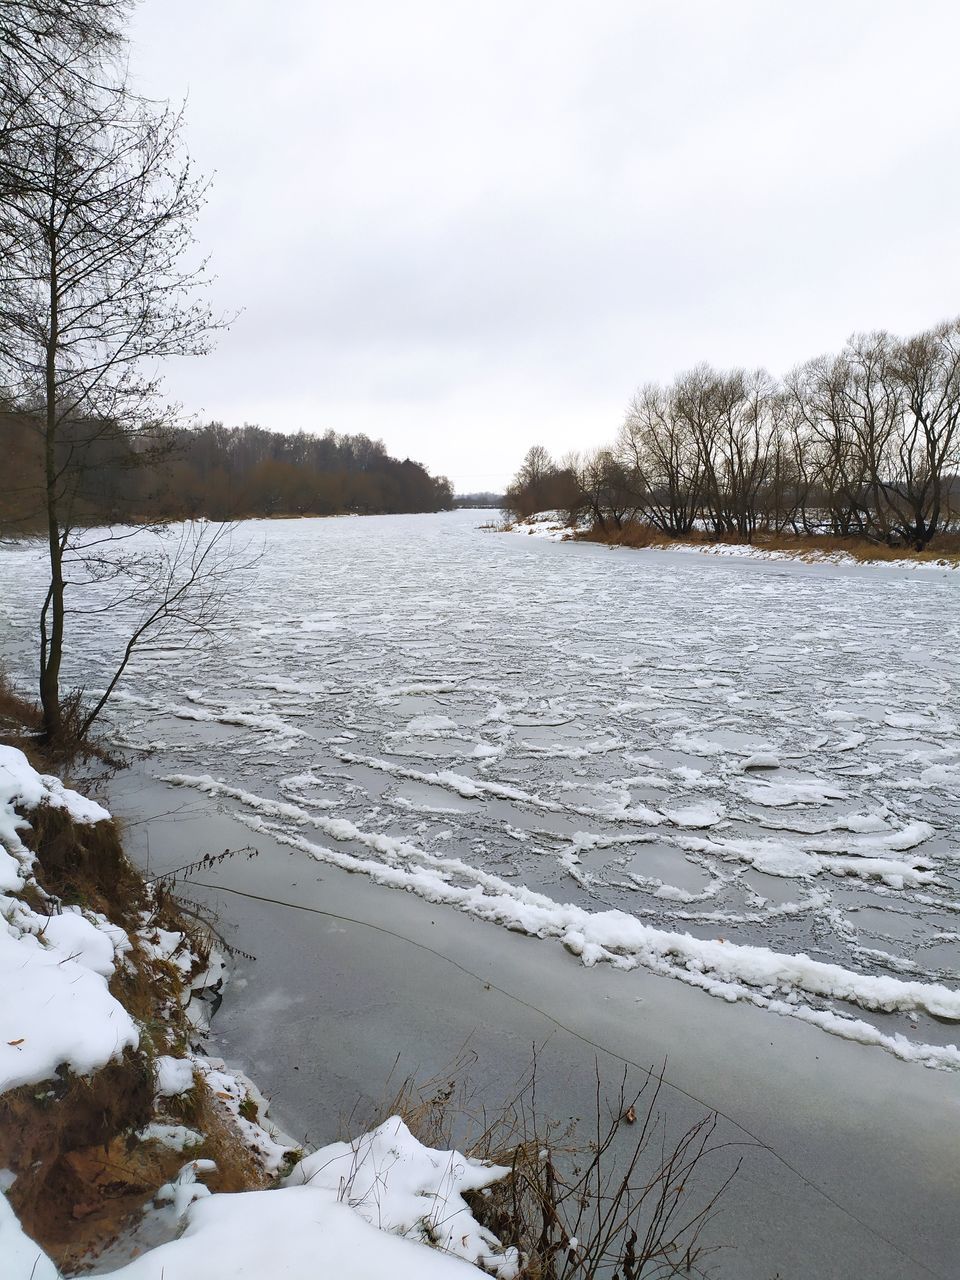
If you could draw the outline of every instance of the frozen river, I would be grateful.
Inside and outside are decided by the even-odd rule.
[[[250,828],[315,856],[518,931],[555,937],[586,963],[651,968],[731,1001],[745,1000],[908,1058],[955,1070],[960,1012],[960,575],[944,571],[729,560],[684,553],[627,553],[480,531],[483,512],[246,524],[239,536],[263,546],[263,557],[210,640],[186,652],[159,646],[142,649],[104,724],[116,743],[149,748],[148,772],[221,801]],[[26,674],[39,576],[36,551],[7,547],[0,556],[9,668]],[[100,617],[75,620],[67,683],[94,689],[103,682],[112,635]]]

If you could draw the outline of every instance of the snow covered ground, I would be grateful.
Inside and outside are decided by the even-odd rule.
[[[566,516],[561,511],[543,511],[535,514],[524,520],[496,526],[499,529],[517,535],[544,538],[551,541],[563,541],[571,538],[577,529],[570,525]],[[583,524],[583,529],[589,528],[589,524]]]
[[[208,1162],[188,1160],[176,1182],[155,1197],[172,1219],[172,1238],[116,1269],[98,1272],[122,1280],[233,1280],[241,1276],[270,1280],[276,1277],[317,1275],[356,1280],[478,1280],[482,1276],[516,1280],[520,1262],[516,1249],[506,1249],[475,1220],[461,1192],[481,1189],[509,1174],[507,1169],[475,1162],[455,1151],[438,1151],[421,1145],[399,1117],[391,1117],[376,1129],[353,1140],[324,1147],[301,1160],[277,1188],[236,1194],[211,1194],[202,1181]],[[8,1280],[35,1280],[28,1265]],[[18,1249],[30,1261],[30,1245],[20,1238]],[[0,1248],[4,1241],[4,1223],[0,1216]],[[14,1240],[15,1223],[6,1224]],[[43,1271],[36,1280],[49,1280]]]
[[[58,779],[35,773],[21,751],[0,744],[0,991],[0,1092],[52,1079],[61,1063],[81,1075],[100,1068],[140,1041],[134,1021],[108,990],[108,981],[131,944],[125,932],[94,912],[68,907],[53,915],[36,911],[19,895],[31,883],[34,858],[21,839],[27,823],[22,812],[42,804],[67,810],[78,823],[94,823],[110,815],[95,803],[62,786]]]
[[[245,525],[266,547],[258,581],[242,593],[215,640],[185,653],[165,644],[143,651],[113,706],[108,728],[118,743],[153,747],[150,769],[184,788],[213,794],[249,825],[315,856],[515,929],[560,939],[587,964],[640,965],[691,982],[726,1000],[746,1000],[929,1065],[958,1068],[960,924],[960,579],[936,567],[848,566],[657,553],[611,556],[604,547],[554,545],[550,538],[493,538],[477,530],[485,513]],[[39,582],[36,549],[0,551],[1,610],[8,624],[10,666],[27,670]],[[106,670],[102,616],[77,625],[68,678],[94,689]]]

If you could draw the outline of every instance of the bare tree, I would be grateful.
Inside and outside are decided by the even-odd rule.
[[[887,450],[883,472],[877,476],[878,506],[887,508],[889,520],[903,539],[921,551],[950,519],[949,487],[960,467],[960,320],[940,325],[894,346],[886,370],[890,396],[896,398],[898,413],[893,439]]]
[[[106,532],[99,547],[93,534],[87,536],[82,554],[75,559],[75,577],[67,585],[84,590],[84,603],[76,610],[66,607],[66,614],[81,613],[86,617],[122,614],[127,624],[126,638],[102,690],[90,706],[82,705],[83,690],[76,690],[66,702],[73,712],[70,729],[81,741],[97,719],[124,674],[141,640],[149,634],[152,643],[171,637],[175,642],[208,634],[220,616],[224,600],[235,574],[256,564],[257,554],[239,554],[232,540],[234,525],[220,524],[209,529],[202,524],[190,522],[169,531],[171,541],[155,540],[151,549],[124,550],[125,540]]]
[[[636,497],[628,472],[614,450],[607,448],[599,448],[590,451],[581,459],[577,477],[582,507],[590,513],[596,525],[605,532],[608,528],[608,520],[617,531],[622,528],[625,520],[632,514],[636,506]]]
[[[558,509],[571,513],[577,506],[576,478],[566,463],[558,467],[544,447],[536,444],[528,450],[517,473],[506,490],[504,501],[505,509],[521,519],[540,511]]]
[[[618,437],[617,452],[622,464],[629,474],[638,505],[654,526],[670,536],[685,536],[694,526],[701,497],[702,471],[698,446],[689,424],[678,411],[674,392],[653,384],[646,384],[632,399]]]
[[[788,375],[786,386],[796,417],[794,427],[795,439],[808,467],[812,469],[819,500],[818,506],[826,518],[831,532],[842,537],[868,532],[870,511],[866,504],[869,476],[861,439],[852,422],[849,389],[851,370],[846,358],[823,356],[808,362]]]
[[[960,464],[960,323],[953,321],[901,342],[883,331],[851,337],[840,356],[814,359],[787,379],[787,389],[808,429],[807,456],[813,459],[834,533],[859,533],[883,542],[902,541],[922,550],[950,518],[949,491],[953,473]]]
[[[82,95],[96,85],[105,90],[110,80],[104,70],[112,57],[122,46],[121,28],[131,6],[128,0],[0,0],[0,195],[8,184],[18,185],[18,167],[3,164],[4,153],[14,139],[33,122],[43,109],[65,92]]]
[[[46,735],[53,740],[64,733],[60,679],[65,637],[67,566],[82,563],[91,547],[76,519],[76,499],[102,448],[123,442],[132,460],[157,444],[165,417],[159,406],[159,368],[166,357],[205,353],[218,324],[199,293],[205,282],[203,262],[191,262],[193,221],[204,200],[205,184],[194,176],[180,143],[181,114],[134,97],[121,77],[102,85],[90,78],[58,85],[54,77],[7,137],[3,155],[2,262],[0,266],[0,360],[8,389],[31,413],[42,441],[44,518],[51,576],[39,620],[40,696]],[[113,7],[93,5],[109,16]]]
[[[580,488],[579,511],[590,515],[600,533],[617,532],[626,517],[638,515],[668,536],[686,536],[700,523],[717,538],[733,535],[750,542],[759,530],[860,537],[924,549],[940,534],[957,527],[957,496],[960,491],[960,318],[903,341],[881,331],[853,335],[838,355],[825,355],[804,363],[778,382],[764,371],[718,371],[703,363],[677,377],[669,388],[648,383],[634,394],[613,449],[598,448],[578,459],[574,468]],[[538,474],[537,461],[549,460],[542,449],[529,453],[520,476]]]

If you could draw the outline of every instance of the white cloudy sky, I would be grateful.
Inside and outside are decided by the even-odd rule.
[[[169,388],[187,409],[231,423],[254,422],[280,430],[365,431],[471,490],[502,486],[529,444],[540,441],[557,453],[610,439],[637,384],[665,378],[699,360],[784,369],[866,327],[911,331],[960,311],[960,94],[956,69],[960,16],[956,0],[659,0],[143,0],[134,25],[133,69],[151,93],[175,98],[188,92],[188,139],[196,161],[216,179],[198,234],[217,271],[216,301],[244,311],[212,357],[172,369]]]

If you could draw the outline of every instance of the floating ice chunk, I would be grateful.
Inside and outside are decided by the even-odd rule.
[[[920,780],[925,786],[960,792],[960,766],[934,765],[922,771],[920,775]]]
[[[706,775],[702,771],[692,767],[686,766],[677,766],[670,771],[683,782],[691,786],[701,786],[705,785],[704,780]]]
[[[914,848],[933,836],[934,828],[928,823],[921,821],[912,821],[899,830],[886,830],[881,834],[858,834],[855,842],[838,837],[823,837],[818,834],[812,835],[808,845],[821,852],[869,856],[889,852],[904,852]],[[846,818],[842,824],[838,821],[837,826],[846,825]]]
[[[821,866],[837,875],[848,875],[867,880],[878,879],[890,887],[899,890],[907,886],[913,887],[935,883],[936,877],[932,862],[924,859],[915,859],[909,862],[867,857],[827,857],[821,859]]]
[[[888,726],[908,730],[915,730],[941,732],[953,732],[956,726],[951,722],[942,721],[935,716],[913,713],[899,713],[887,712],[884,716],[884,723]]]
[[[407,723],[405,733],[416,736],[427,736],[454,731],[458,728],[456,723],[448,717],[440,715],[423,715],[414,718]]]
[[[674,734],[671,740],[671,746],[676,750],[686,752],[692,755],[704,757],[718,756],[725,753],[725,749],[715,742],[705,738],[683,732],[679,732]]]
[[[675,825],[684,828],[708,828],[714,826],[726,817],[726,809],[718,803],[704,802],[673,808],[662,808],[662,814]]]
[[[750,862],[757,870],[779,877],[798,877],[818,874],[821,868],[819,859],[793,846],[773,841],[744,841],[741,846],[744,860]]]
[[[833,800],[846,798],[847,792],[836,784],[817,779],[809,781],[781,782],[758,782],[741,785],[740,791],[747,800],[769,807],[780,807],[798,804],[815,805],[823,805]]]
[[[888,826],[879,816],[870,814],[848,814],[837,818],[833,828],[846,830],[856,833],[870,833],[889,832]]]
[[[741,764],[742,770],[759,770],[776,769],[780,767],[779,757],[775,753],[768,751],[761,751],[750,755]]]

